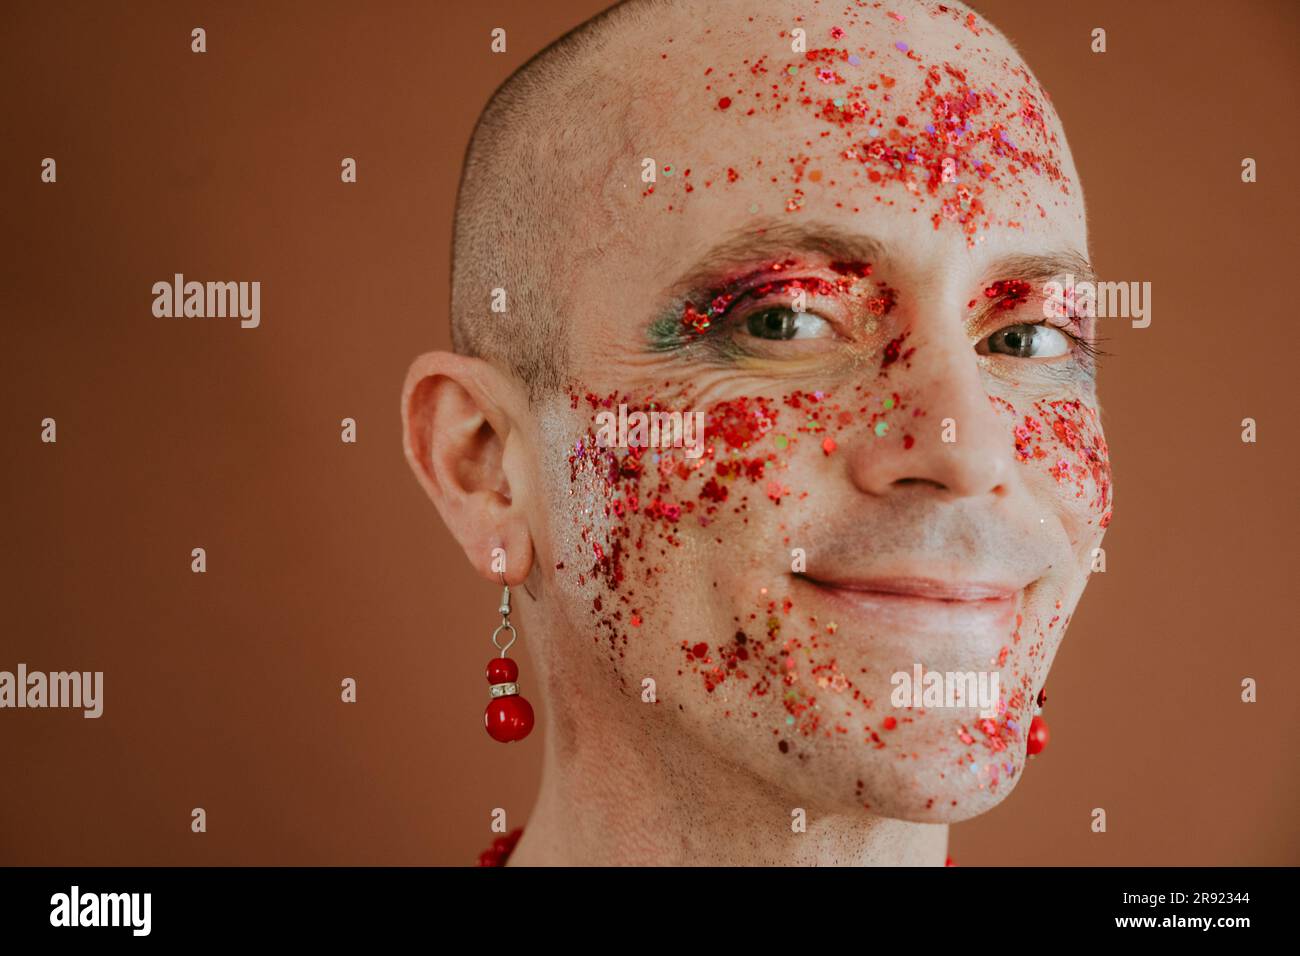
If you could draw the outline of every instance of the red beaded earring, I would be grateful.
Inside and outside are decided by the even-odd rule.
[[[492,634],[492,642],[501,654],[488,662],[486,673],[492,699],[485,710],[484,719],[487,732],[493,739],[504,743],[521,740],[531,732],[534,724],[534,714],[531,706],[518,692],[518,664],[505,655],[517,639],[517,632],[509,620],[510,609],[510,590],[502,574],[503,592],[499,609],[503,621]],[[510,632],[510,639],[502,646],[498,639],[503,629]]]
[[[1047,700],[1045,688],[1040,690],[1036,703],[1036,710],[1038,711],[1032,719],[1027,737],[1027,755],[1032,756],[1041,753],[1046,747],[1050,739],[1050,735],[1047,723],[1041,714]]]

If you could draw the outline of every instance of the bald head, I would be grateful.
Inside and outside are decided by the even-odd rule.
[[[495,92],[476,124],[466,153],[454,219],[452,297],[452,334],[455,351],[487,359],[520,379],[533,397],[559,389],[568,375],[568,352],[562,315],[570,306],[564,278],[581,251],[582,205],[590,202],[590,180],[584,173],[608,158],[614,143],[611,127],[572,108],[579,103],[593,106],[594,89],[611,74],[601,67],[602,55],[616,35],[645,23],[672,5],[670,0],[624,0],[553,42],[516,70]],[[494,288],[506,291],[506,312],[490,310]]]

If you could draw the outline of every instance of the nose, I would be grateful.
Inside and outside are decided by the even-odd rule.
[[[1006,418],[994,407],[982,378],[975,351],[956,313],[918,315],[911,326],[915,343],[912,355],[878,374],[872,391],[900,395],[901,403],[883,418],[887,425],[884,435],[869,427],[853,449],[850,466],[855,485],[866,494],[884,496],[904,489],[925,488],[947,499],[1007,496],[1013,477],[1013,444]]]

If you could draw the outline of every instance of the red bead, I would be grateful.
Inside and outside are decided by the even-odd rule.
[[[1041,753],[1046,747],[1050,739],[1050,735],[1047,723],[1041,716],[1036,716],[1031,720],[1028,736],[1027,754],[1034,755]]]
[[[531,705],[520,695],[510,695],[492,700],[486,708],[484,717],[487,731],[492,738],[500,742],[509,742],[521,740],[531,732],[534,724],[534,714]]]
[[[479,855],[478,866],[483,867],[503,867],[515,848],[522,834],[522,828],[518,828],[505,835],[496,839],[490,847]]]
[[[486,672],[488,684],[514,683],[518,678],[518,665],[514,659],[497,657],[490,660],[487,666]]]

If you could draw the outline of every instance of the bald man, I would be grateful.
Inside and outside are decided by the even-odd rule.
[[[412,468],[475,570],[513,586],[520,694],[532,701],[546,752],[541,792],[509,864],[944,864],[949,824],[987,811],[1006,797],[1046,741],[1042,689],[1111,515],[1109,468],[1095,391],[1092,320],[1048,300],[1047,284],[1088,275],[1086,217],[1078,176],[1052,104],[1006,38],[960,3],[782,4],[755,1],[631,2],[619,5],[550,46],[504,83],[485,110],[468,149],[455,226],[452,320],[455,353],[431,352],[413,361],[403,392],[406,450]],[[485,639],[497,616],[484,607]]]

